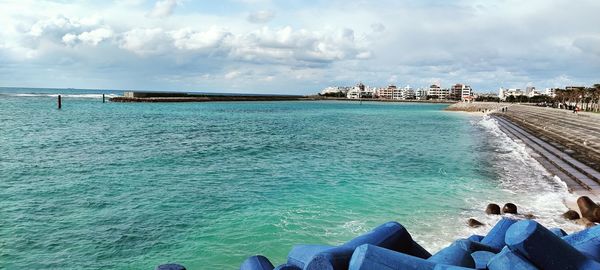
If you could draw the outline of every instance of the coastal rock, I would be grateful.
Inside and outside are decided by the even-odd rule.
[[[537,218],[536,216],[530,213],[526,213],[528,214],[524,214],[523,217],[526,219],[533,219]]]
[[[505,214],[517,214],[517,206],[515,204],[511,203],[507,203],[503,206],[502,211]]]
[[[484,225],[483,223],[475,219],[471,218],[469,219],[468,219],[467,223],[469,227],[471,227],[476,228]]]
[[[573,210],[570,210],[562,214],[563,217],[568,220],[575,220],[580,219],[580,217],[579,213]]]
[[[499,215],[501,214],[500,207],[499,205],[492,203],[491,203],[487,205],[486,210],[485,209],[486,214],[491,215]]]
[[[600,222],[600,207],[589,198],[590,197],[584,196],[582,196],[577,199],[577,203],[581,213],[581,216],[587,219],[592,222]]]

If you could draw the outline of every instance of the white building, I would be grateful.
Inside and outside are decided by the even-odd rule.
[[[348,91],[346,95],[347,98],[350,99],[371,98],[373,97],[375,93],[375,89],[364,85],[365,84],[359,83]]]
[[[553,98],[556,97],[556,92],[557,88],[546,88],[545,91],[545,95],[549,96]]]
[[[434,84],[430,86],[427,92],[427,95],[438,99],[446,99],[448,98],[450,94],[450,90],[448,89],[442,89],[440,85],[438,85]]]
[[[419,100],[425,100],[427,97],[428,93],[427,89],[422,88],[418,88],[415,92],[415,98]]]
[[[396,99],[404,100],[415,99],[415,90],[408,85],[407,86],[403,88],[399,91],[399,95]]]
[[[534,87],[527,87],[526,90],[527,96],[531,98],[531,97],[540,96],[544,94],[540,91],[536,90],[536,88]]]
[[[327,87],[320,92],[321,95],[328,95],[335,94],[346,95],[349,89],[347,88],[349,87]]]
[[[500,88],[498,96],[501,100],[506,100],[507,97],[511,96],[511,95],[516,97],[519,96],[525,95],[525,93],[520,89],[514,88],[510,89]]]

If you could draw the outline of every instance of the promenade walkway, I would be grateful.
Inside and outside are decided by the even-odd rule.
[[[521,140],[540,155],[537,159],[551,172],[566,182],[570,190],[575,194],[589,196],[596,200],[600,199],[600,173],[598,169],[600,165],[600,116],[592,114],[582,114],[576,115],[571,112],[563,110],[522,105],[511,105],[507,112],[497,112],[492,115],[497,119],[501,129],[511,137]]]

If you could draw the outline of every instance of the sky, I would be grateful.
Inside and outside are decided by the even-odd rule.
[[[478,92],[496,92],[498,88],[559,87],[600,83],[600,0],[459,0],[455,1],[433,0],[326,0],[203,0],[119,0],[109,1],[73,0],[0,0],[0,87],[52,87],[106,89],[298,94],[315,93],[328,86],[351,86],[359,82],[378,87],[394,84],[399,86],[426,87],[435,82],[447,87],[459,82],[470,85]]]

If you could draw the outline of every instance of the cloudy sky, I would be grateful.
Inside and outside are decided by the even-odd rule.
[[[353,85],[360,81],[372,86],[384,86],[391,83],[419,87],[438,82],[445,86],[459,82],[470,84],[478,91],[496,90],[500,87],[523,87],[533,85],[539,88],[570,85],[589,85],[600,82],[600,0],[499,0],[452,1],[436,0],[378,1],[358,0],[285,0],[157,0],[74,1],[60,0],[0,0],[0,86],[94,88],[269,93],[314,93],[328,85]]]

